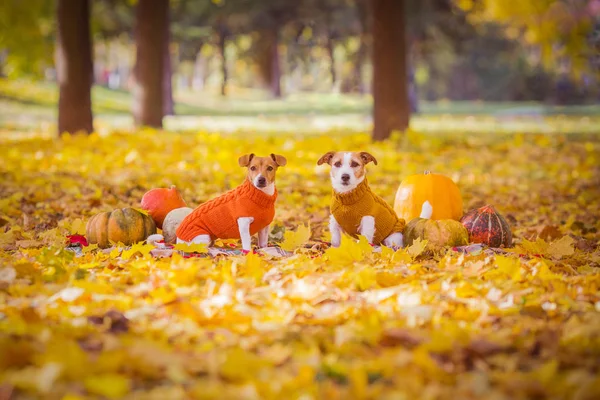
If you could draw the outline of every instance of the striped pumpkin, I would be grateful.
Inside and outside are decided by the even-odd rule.
[[[153,220],[150,216],[131,208],[123,208],[97,214],[88,221],[86,228],[86,234],[88,241],[92,244],[97,243],[99,248],[107,248],[111,246],[111,243],[122,243],[125,245],[131,245],[144,240],[150,235],[156,233],[156,226]]]
[[[468,244],[468,233],[461,223],[453,219],[436,220],[424,218],[415,218],[407,224],[404,233],[404,240],[406,245],[410,247],[417,238],[428,241],[427,246],[428,250],[438,250],[446,246],[460,246]]]
[[[465,226],[469,234],[470,241],[474,243],[482,243],[492,247],[511,247],[512,243],[512,234],[508,222],[491,205],[487,205],[480,208],[472,210],[465,214],[460,222]]]

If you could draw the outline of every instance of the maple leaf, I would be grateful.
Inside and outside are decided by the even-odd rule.
[[[551,258],[559,259],[568,256],[573,255],[575,251],[573,245],[575,241],[571,237],[567,235],[558,240],[553,242],[548,246],[547,253]]]
[[[281,248],[287,251],[292,251],[304,244],[310,239],[312,233],[310,228],[310,224],[306,225],[299,225],[295,231],[286,230],[284,233],[284,237],[283,241],[280,245]]]
[[[517,281],[521,279],[522,276],[521,271],[521,265],[520,260],[513,258],[496,255],[495,258],[495,263],[499,271],[506,275],[513,280]]]
[[[174,249],[180,251],[182,251],[186,253],[207,253],[208,251],[208,246],[205,244],[198,244],[200,243],[192,244],[182,243],[178,243],[174,245]]]
[[[418,238],[414,240],[412,245],[406,248],[406,252],[412,257],[415,258],[423,253],[427,246],[428,241],[426,240],[421,240],[421,238]]]
[[[133,245],[128,249],[122,251],[121,256],[122,259],[127,260],[139,253],[144,257],[150,253],[150,252],[156,247],[150,244],[138,243]]]
[[[81,218],[77,218],[72,221],[70,229],[70,233],[73,235],[85,235],[86,233],[86,224]]]
[[[340,246],[338,248],[330,247],[325,253],[331,262],[344,263],[363,260],[367,255],[372,254],[373,249],[372,248],[364,236],[359,236],[359,240],[357,241],[346,235],[342,235]]]

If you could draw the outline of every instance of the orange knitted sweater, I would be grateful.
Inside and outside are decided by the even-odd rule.
[[[237,220],[242,217],[253,217],[254,221],[250,224],[250,234],[253,235],[270,224],[274,218],[275,210],[274,204],[277,197],[277,189],[273,195],[269,195],[258,189],[246,178],[244,183],[236,188],[200,205],[182,221],[176,232],[177,237],[185,241],[190,241],[199,235],[205,234],[210,235],[211,239],[239,239],[240,235]]]

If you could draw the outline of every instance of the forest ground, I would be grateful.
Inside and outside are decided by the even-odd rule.
[[[131,131],[100,122],[98,135],[54,137],[48,125],[21,129],[4,119],[0,146],[0,398],[36,399],[126,398],[133,399],[254,399],[258,398],[497,399],[519,398],[593,399],[600,398],[600,137],[591,125],[597,115],[545,116],[510,131],[498,123],[460,117],[476,128],[462,131],[440,116],[421,117],[436,129],[413,129],[374,145],[362,126],[341,126],[331,130],[288,131],[267,118],[267,129],[245,124],[226,134],[207,128],[178,132],[146,130]],[[150,244],[102,251],[90,246],[79,256],[65,249],[66,235],[85,233],[85,223],[95,213],[121,207],[137,207],[147,189],[175,184],[192,207],[241,183],[245,172],[236,164],[239,154],[285,154],[289,163],[277,172],[277,210],[270,241],[294,251],[293,256],[281,258],[255,254],[213,258],[152,258]],[[492,203],[509,221],[514,237],[513,247],[499,250],[486,249],[465,253],[449,248],[432,255],[419,246],[376,253],[363,242],[344,241],[341,249],[327,249],[328,234],[326,224],[331,193],[327,167],[315,165],[322,153],[333,149],[369,150],[380,162],[368,169],[371,188],[391,204],[400,181],[406,176],[428,170],[450,176],[461,188],[465,210]],[[24,121],[51,106],[19,105]],[[2,110],[2,119],[14,113]]]

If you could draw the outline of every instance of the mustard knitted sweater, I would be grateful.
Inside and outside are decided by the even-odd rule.
[[[379,244],[390,234],[403,231],[405,227],[405,221],[397,216],[394,210],[380,197],[372,192],[366,179],[350,192],[344,193],[339,193],[333,192],[332,202],[330,209],[337,222],[345,232],[354,237],[358,235],[362,217],[367,216],[373,216],[375,220],[375,232],[373,240],[373,244]]]

